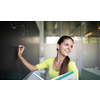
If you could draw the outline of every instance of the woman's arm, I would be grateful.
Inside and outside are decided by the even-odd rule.
[[[36,65],[33,65],[26,61],[22,56],[23,53],[25,48],[23,45],[19,45],[18,56],[22,62],[30,71],[35,71],[39,69],[36,67]]]

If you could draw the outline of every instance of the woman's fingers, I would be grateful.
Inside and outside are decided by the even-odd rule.
[[[19,45],[19,50],[22,51],[26,48],[22,45]]]
[[[18,54],[19,57],[22,56],[23,52],[25,48],[23,45],[19,45],[19,49]]]

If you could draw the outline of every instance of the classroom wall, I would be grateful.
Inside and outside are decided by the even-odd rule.
[[[44,22],[42,21],[36,21],[36,23],[39,29],[40,44],[39,47],[40,47],[39,52],[39,62],[41,63],[44,59]]]
[[[44,43],[44,59],[51,58],[52,57],[56,57],[57,53],[56,49],[57,45],[58,44],[50,44]]]
[[[83,67],[98,67],[96,66],[100,67],[97,65],[97,57],[98,59],[97,54],[98,56],[97,51],[97,44],[95,43],[90,43],[86,44],[83,44]]]

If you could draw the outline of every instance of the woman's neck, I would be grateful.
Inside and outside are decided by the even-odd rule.
[[[65,58],[66,57],[62,55],[58,52],[57,51],[57,56],[55,60],[57,61],[55,62],[62,62]]]

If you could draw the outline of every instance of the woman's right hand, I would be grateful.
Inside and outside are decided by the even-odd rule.
[[[37,66],[35,65],[33,65],[26,61],[22,56],[23,53],[25,48],[23,45],[19,45],[18,54],[18,56],[22,62],[30,71],[34,71],[38,70]]]
[[[25,48],[23,45],[19,45],[18,53],[18,57],[21,58]]]

